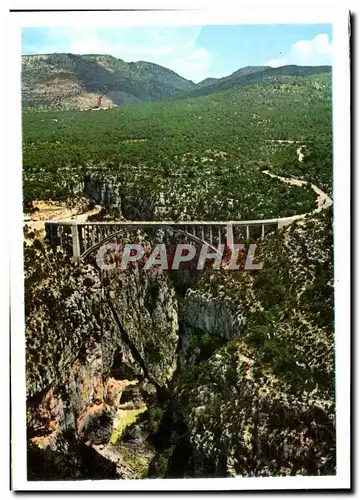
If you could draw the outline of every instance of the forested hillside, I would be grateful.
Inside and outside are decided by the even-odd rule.
[[[265,178],[260,171],[267,169],[304,178],[329,188],[332,176],[331,125],[331,80],[328,72],[307,76],[279,77],[275,82],[271,80],[236,86],[229,90],[197,98],[173,99],[130,105],[125,108],[92,112],[67,112],[23,113],[24,200],[25,205],[36,199],[69,199],[83,192],[83,178],[86,173],[95,172],[104,177],[116,178],[121,192],[131,201],[152,197],[152,205],[172,207],[167,216],[176,217],[256,218],[284,216],[313,209],[315,200],[313,193],[307,190],[284,185],[276,180]],[[304,158],[299,162],[299,147]]]
[[[198,96],[211,94],[253,82],[271,83],[294,82],[293,78],[332,72],[330,66],[313,67],[309,66],[284,66],[276,69],[266,66],[250,66],[242,68],[223,78],[208,78],[197,84],[180,76],[173,71],[159,65],[145,61],[127,62],[109,55],[80,55],[61,53],[22,56],[22,109],[51,110],[61,110],[68,109],[81,110],[103,108],[108,108],[173,96]]]
[[[304,66],[288,65],[283,67],[274,68],[267,66],[250,66],[237,70],[230,75],[219,79],[211,78],[205,80],[199,83],[196,87],[187,93],[188,96],[198,96],[211,94],[234,87],[236,85],[244,85],[255,81],[264,83],[271,82],[275,84],[279,81],[286,81],[286,77],[288,77],[289,82],[293,81],[292,77],[299,77],[331,72],[331,66]]]

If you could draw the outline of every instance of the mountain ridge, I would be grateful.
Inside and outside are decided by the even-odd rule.
[[[190,97],[194,97],[211,94],[217,92],[229,89],[236,85],[252,83],[257,80],[264,79],[268,79],[270,80],[279,76],[304,76],[314,74],[331,72],[331,66],[310,66],[284,65],[284,66],[273,68],[269,66],[248,66],[240,69],[227,76],[217,79],[208,78],[197,84],[196,88],[190,90],[186,95]]]
[[[240,68],[229,75],[221,78],[207,78],[197,84],[181,76],[172,70],[158,64],[146,61],[127,62],[111,55],[91,54],[51,53],[51,54],[22,55],[22,104],[24,110],[51,110],[72,109],[77,110],[100,109],[122,106],[132,102],[144,102],[159,98],[196,97],[210,94],[259,80],[272,80],[280,77],[301,76],[331,71],[331,66],[304,66],[288,65],[277,68],[266,66],[248,66]]]
[[[121,106],[129,102],[147,101],[155,98],[168,97],[179,94],[191,89],[195,84],[178,75],[173,71],[156,64],[141,61],[128,63],[113,56],[92,54],[84,55],[78,55],[66,53],[57,53],[53,54],[36,54],[22,57],[22,89],[23,109],[92,109],[102,107],[108,107]]]

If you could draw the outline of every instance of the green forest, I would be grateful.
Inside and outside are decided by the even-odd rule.
[[[195,216],[236,219],[286,216],[315,209],[315,196],[310,188],[291,187],[262,175],[262,170],[268,170],[281,175],[292,176],[312,182],[331,193],[332,165],[331,124],[331,73],[320,73],[309,75],[280,75],[269,80],[262,80],[200,97],[172,98],[128,105],[122,108],[95,111],[23,112],[23,197],[25,210],[35,199],[71,200],[83,194],[83,179],[87,173],[94,172],[117,179],[122,196],[130,200],[151,198],[155,204],[165,197],[165,204],[171,208],[169,215],[175,218]],[[297,149],[302,147],[303,160],[299,162]],[[294,141],[287,144],[279,141]]]

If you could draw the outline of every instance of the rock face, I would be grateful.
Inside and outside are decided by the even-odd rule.
[[[294,391],[290,384],[286,383],[256,360],[257,356],[243,341],[233,341],[215,354],[206,362],[190,371],[176,394],[179,399],[179,408],[183,408],[183,412],[189,433],[189,439],[193,450],[194,476],[239,476],[320,475],[335,474],[335,419],[334,402],[318,389]]]
[[[245,317],[241,310],[229,298],[220,296],[214,297],[210,295],[203,295],[195,290],[190,289],[187,293],[185,298],[184,317],[184,326],[201,331],[205,331],[213,335],[220,333],[223,338],[229,340],[241,336],[242,328],[245,322]]]
[[[144,271],[137,268],[125,271],[126,279],[110,279],[107,292],[107,300],[120,333],[121,338],[130,348],[134,361],[139,365],[146,376],[151,382],[161,385],[165,385],[168,378],[170,380],[176,367],[176,353],[178,337],[177,305],[174,291],[165,275],[154,270]],[[124,271],[120,271],[119,276],[123,275]]]
[[[177,306],[171,284],[165,275],[143,271],[140,276],[136,269],[130,269],[102,280],[91,264],[75,266],[61,253],[46,252],[36,240],[33,245],[25,248],[26,316],[28,413],[27,418],[28,430],[31,446],[58,452],[60,448],[67,450],[70,443],[105,443],[109,441],[117,408],[121,407],[121,395],[131,379],[137,383],[146,378],[159,388],[165,387],[176,366],[177,332]]]
[[[111,180],[103,179],[99,177],[92,174],[85,175],[84,184],[84,190],[86,194],[93,200],[98,203],[102,205],[113,205],[118,207],[121,215],[121,204],[120,187],[118,183],[113,183]]]
[[[105,176],[97,173],[88,173],[84,179],[84,193],[96,202],[106,207],[108,212],[118,217],[122,216],[128,219],[141,220],[154,220],[156,211],[157,199],[145,185],[138,187],[136,184],[137,177],[135,172],[133,178],[127,174],[124,178],[108,173]],[[129,169],[134,168],[130,166],[126,167],[122,166],[122,168]]]
[[[204,353],[219,346],[228,341],[242,336],[246,319],[242,307],[237,304],[219,290],[219,295],[215,296],[210,293],[203,294],[196,286],[192,289],[188,289],[185,296],[184,306],[183,329],[181,341],[180,362],[184,368],[186,364],[196,362],[196,359],[203,357]],[[207,279],[212,280],[216,276],[207,276]]]
[[[309,218],[273,236],[269,236],[259,247],[264,270],[252,274],[239,272],[215,272],[204,274],[193,289],[187,292],[184,313],[184,326],[187,342],[183,360],[184,366],[183,373],[176,382],[174,392],[177,409],[174,414],[185,422],[191,454],[189,461],[192,465],[190,476],[218,476],[327,475],[336,474],[334,367],[332,239],[332,219],[329,211]]]

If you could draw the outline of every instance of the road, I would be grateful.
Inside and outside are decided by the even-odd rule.
[[[280,180],[285,183],[296,186],[301,186],[310,185],[313,190],[317,195],[317,208],[315,212],[322,210],[331,206],[333,202],[331,198],[328,195],[315,185],[303,180],[301,180],[294,178],[289,178],[276,175],[267,170],[261,172],[270,177],[275,178]]]

